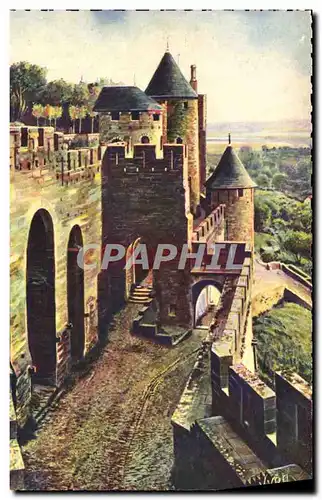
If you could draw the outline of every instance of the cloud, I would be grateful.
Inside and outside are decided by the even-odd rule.
[[[20,12],[11,12],[11,61],[26,60],[48,67],[48,79],[63,78],[76,82],[82,77],[89,82],[99,77],[109,77],[132,86],[135,73],[136,84],[144,90],[153,74],[165,50],[168,37],[172,55],[180,61],[180,67],[188,80],[190,64],[196,64],[200,91],[208,95],[208,121],[246,121],[308,118],[310,111],[310,16],[302,12],[269,12],[256,12],[256,17],[244,12],[136,12],[132,11],[120,12],[107,11],[103,12]],[[293,24],[289,22],[288,14],[292,14]],[[307,38],[300,43],[303,36]]]

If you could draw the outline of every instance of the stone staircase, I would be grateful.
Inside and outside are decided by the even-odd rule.
[[[134,285],[132,288],[129,299],[129,302],[139,304],[145,305],[149,305],[151,303],[152,299],[151,294],[152,290],[152,286],[146,285]]]

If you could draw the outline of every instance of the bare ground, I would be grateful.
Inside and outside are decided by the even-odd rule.
[[[193,353],[200,345],[202,338],[197,332],[174,348],[168,348],[130,335],[129,329],[138,309],[138,305],[130,304],[116,316],[113,330],[109,334],[109,342],[86,375],[79,374],[72,389],[64,395],[55,409],[48,414],[36,437],[23,446],[23,453],[26,469],[26,490],[166,490],[172,488],[170,479],[173,456],[171,417],[195,360]]]

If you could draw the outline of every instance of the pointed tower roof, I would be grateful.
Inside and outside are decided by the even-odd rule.
[[[183,75],[180,69],[171,54],[167,51],[162,58],[145,92],[148,95],[155,98],[169,99],[174,98],[191,99],[195,99],[198,97],[196,93]]]
[[[155,111],[159,112],[163,109],[159,104],[136,86],[113,86],[109,87],[103,87],[95,103],[94,111],[99,112],[110,112],[117,111],[121,112],[132,111]]]
[[[215,170],[205,183],[206,187],[210,190],[225,189],[248,188],[252,188],[256,187],[256,183],[252,180],[243,164],[234,149],[229,143],[220,160]]]

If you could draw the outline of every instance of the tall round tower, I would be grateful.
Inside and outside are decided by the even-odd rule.
[[[229,143],[220,160],[218,165],[213,173],[206,182],[206,194],[208,203],[211,209],[215,208],[219,204],[225,204],[225,240],[232,241],[246,242],[250,244],[252,251],[254,247],[254,190],[256,185],[249,175],[230,142],[229,136]]]
[[[162,58],[145,92],[149,96],[156,100],[164,108],[163,117],[164,122],[163,141],[165,143],[177,142],[186,144],[188,156],[188,173],[190,185],[190,190],[191,210],[195,213],[200,201],[200,183],[199,160],[199,132],[198,109],[198,95],[185,78],[171,54],[167,51]]]

